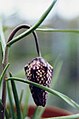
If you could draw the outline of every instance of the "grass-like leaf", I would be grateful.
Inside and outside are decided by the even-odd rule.
[[[0,77],[0,85],[1,87],[1,83],[4,76],[10,64],[8,63],[5,67]]]
[[[11,42],[8,42],[7,46],[11,46],[11,45],[19,40],[24,37],[28,35],[36,29],[37,29],[47,16],[51,10],[54,6],[57,1],[58,0],[53,0],[53,1],[46,11],[45,12],[37,22],[36,24],[35,24],[29,29],[18,36],[14,38],[13,39],[13,40],[9,41]]]
[[[3,106],[2,101],[0,98],[0,117],[2,117]]]
[[[47,87],[41,85],[31,81],[22,79],[22,78],[15,77],[11,77],[7,79],[9,80],[13,80],[25,83],[34,85],[35,86],[44,90],[45,90],[50,93],[62,99],[67,103],[73,107],[79,109],[79,104],[78,104],[70,98],[67,96],[57,91]]]
[[[41,119],[41,115],[43,114],[45,108],[40,106],[37,106],[37,107],[32,118],[33,119]]]
[[[72,33],[79,33],[79,29],[59,29],[47,28],[42,27],[40,28],[35,29],[38,31],[45,32],[59,32]]]
[[[0,100],[0,118],[2,118],[2,114],[1,113],[4,107],[3,106],[1,99]],[[9,119],[9,115],[7,109],[5,109],[5,115],[6,119]]]
[[[2,56],[4,57],[5,53],[5,48],[6,46],[5,39],[2,26],[1,21],[0,24],[0,40],[2,52]]]
[[[56,60],[54,64],[54,73],[53,78],[51,84],[51,88],[55,89],[55,87],[59,78],[58,78],[63,64],[63,61],[59,60],[56,59]],[[48,96],[49,100],[51,99],[50,95]]]
[[[7,109],[5,109],[5,115],[6,119],[9,119],[10,115],[9,117],[9,113]],[[12,119],[13,119],[13,118],[12,117]]]
[[[16,86],[14,80],[11,80],[11,84],[13,93],[16,106],[17,118],[17,119],[21,119],[21,113],[19,100],[17,91]]]
[[[52,83],[52,87],[54,88],[57,82],[58,78],[59,75],[63,64],[63,63],[60,59],[60,62],[59,60],[54,69],[54,73]]]
[[[8,96],[10,105],[11,117],[13,119],[15,119],[14,106],[12,97],[11,90],[9,84],[9,82],[7,82],[7,84]]]
[[[11,117],[13,119],[15,119],[15,116],[13,103],[12,99],[11,90],[9,84],[9,82],[7,82],[7,84],[8,96],[10,105]]]
[[[74,114],[72,115],[66,116],[56,117],[46,118],[42,118],[45,119],[78,119],[79,118],[79,114]]]
[[[1,113],[1,109],[3,108],[2,100],[0,98],[0,111]]]
[[[19,103],[20,101],[20,105],[21,104],[24,92],[24,90],[21,90],[20,99]]]
[[[24,105],[23,115],[23,119],[27,116],[28,110],[28,106],[30,94],[29,88],[27,87],[26,86],[27,89],[25,98]]]

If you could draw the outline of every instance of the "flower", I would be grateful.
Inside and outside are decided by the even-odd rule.
[[[50,85],[53,74],[53,67],[41,57],[37,57],[35,58],[24,67],[26,75],[28,80],[32,81],[41,85],[49,87]],[[45,106],[46,104],[47,96],[47,92],[44,90],[39,88],[32,85],[30,85],[30,89],[35,103],[37,106]]]

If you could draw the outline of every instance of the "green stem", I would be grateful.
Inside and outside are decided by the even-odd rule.
[[[22,25],[18,25],[11,33],[8,39],[7,44],[12,41],[13,38],[18,31],[22,29],[29,29],[31,27],[29,25],[25,24],[20,24]],[[39,41],[37,35],[35,31],[32,32],[32,33],[34,37],[36,48],[38,56],[41,56],[40,46],[39,45]]]
[[[4,79],[3,79],[2,92],[2,98],[3,110],[1,112],[1,119],[4,119],[5,114],[6,102],[6,83],[7,73],[5,71]],[[8,47],[6,46],[5,50],[5,54],[3,62],[3,71],[5,68],[8,63]]]
[[[11,45],[19,40],[27,35],[28,35],[32,32],[42,23],[49,13],[54,6],[57,1],[58,0],[54,0],[47,10],[45,12],[41,17],[40,19],[36,24],[29,28],[29,29],[18,36],[14,38],[13,37],[13,41],[12,39],[10,42],[8,42],[7,46],[11,46]]]
[[[1,87],[1,83],[4,76],[10,64],[8,63],[5,67],[0,77],[0,85]]]

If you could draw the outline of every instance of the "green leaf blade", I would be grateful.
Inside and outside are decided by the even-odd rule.
[[[79,118],[79,114],[73,114],[72,115],[64,116],[56,117],[46,118],[42,118],[45,119],[78,119]]]
[[[11,90],[9,84],[9,82],[7,82],[7,85],[8,95],[10,106],[10,108],[12,119],[16,119],[15,118],[14,108],[13,101],[11,93]]]
[[[35,86],[44,90],[62,99],[67,103],[73,107],[79,109],[79,104],[78,104],[70,98],[67,96],[57,91],[50,88],[44,86],[31,81],[27,80],[25,81],[24,79],[15,77],[11,77],[13,78],[8,78],[8,80],[14,80],[25,83],[34,85]]]
[[[23,115],[23,119],[27,116],[28,110],[28,106],[30,94],[30,92],[27,86],[27,90],[25,98],[24,105]]]
[[[18,95],[15,84],[14,80],[11,80],[11,84],[13,93],[16,106],[17,115],[17,119],[21,119],[21,113],[19,100]]]
[[[45,108],[40,106],[37,106],[37,107],[32,118],[33,119],[41,119],[41,117],[43,113]]]
[[[54,70],[55,68],[54,73],[52,82],[52,86],[50,86],[54,88],[58,80],[59,75],[63,64],[63,61],[60,60],[60,62],[59,60],[55,67]]]
[[[60,32],[64,33],[62,32],[67,33],[79,33],[79,29],[59,29],[49,28],[39,27],[41,28],[37,28],[36,30],[42,32],[59,32],[62,33]]]

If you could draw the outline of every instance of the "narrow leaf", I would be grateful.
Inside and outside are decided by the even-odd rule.
[[[17,119],[21,119],[21,113],[19,100],[17,91],[14,80],[11,80],[11,84],[13,93],[16,106],[17,115]]]
[[[5,115],[6,119],[10,119],[8,118],[10,117],[7,109],[5,109]]]
[[[1,87],[1,83],[4,76],[10,64],[8,63],[5,67],[0,77],[0,85]]]
[[[23,115],[23,119],[27,116],[28,110],[28,106],[30,94],[30,92],[27,86],[26,96],[25,97],[24,106]]]
[[[37,107],[32,118],[33,119],[41,119],[41,115],[43,114],[45,108],[40,106],[37,106]]]
[[[4,107],[3,106],[1,99],[0,100],[0,119],[2,116],[2,112]],[[6,119],[9,119],[9,115],[7,109],[5,109],[5,113]]]
[[[23,96],[24,90],[22,90],[20,96],[20,102],[19,100],[20,104],[21,104]]]
[[[79,33],[79,29],[58,29],[48,28],[40,27],[42,28],[37,28],[37,31],[46,32],[61,32],[70,33],[68,32],[73,33]]]
[[[46,118],[42,118],[45,119],[78,119],[79,118],[79,114],[74,114],[72,115],[66,116],[56,117]]]
[[[15,119],[15,115],[14,110],[13,101],[11,91],[9,84],[9,82],[7,82],[7,84],[8,96],[10,105],[11,117],[13,119]]]
[[[24,37],[28,35],[32,32],[37,28],[38,28],[41,23],[42,23],[49,13],[54,6],[57,1],[58,0],[53,0],[52,4],[49,6],[49,7],[41,17],[39,20],[39,22],[38,20],[36,24],[35,24],[29,29],[18,36],[14,38],[13,37],[13,41],[12,39],[10,42],[8,42],[7,46],[11,46],[11,45],[19,40]]]
[[[6,46],[5,39],[2,26],[1,21],[0,24],[0,41],[2,50],[3,58],[5,54],[5,48]]]
[[[54,69],[55,69],[54,72],[52,83],[52,87],[54,88],[56,84],[61,70],[63,63],[62,61],[59,61],[56,65]]]
[[[41,85],[31,81],[27,80],[25,81],[24,79],[15,77],[11,77],[13,78],[8,78],[8,80],[13,80],[25,83],[34,85],[35,86],[44,90],[45,90],[50,93],[62,99],[67,103],[73,107],[79,109],[79,104],[78,104],[70,98],[67,96],[57,91],[47,87]]]
[[[0,98],[0,111],[1,113],[1,108],[3,108],[2,100]]]
[[[1,98],[0,101],[0,117],[2,117],[2,112],[4,108],[2,102]]]

